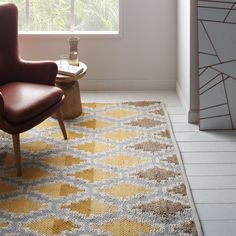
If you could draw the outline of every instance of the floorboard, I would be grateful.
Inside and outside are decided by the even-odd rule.
[[[200,142],[205,141],[207,142],[212,141],[216,142],[221,141],[221,142],[232,141],[236,141],[236,132],[234,131],[228,131],[208,132],[197,131],[193,132],[180,132],[176,133],[176,140],[179,142]]]
[[[183,123],[172,123],[173,131],[174,129],[175,134],[178,134],[178,132],[188,132],[199,131],[199,127],[195,124]]]
[[[235,236],[236,234],[235,229],[236,225],[236,221],[229,220],[227,221],[222,221],[218,220],[220,221],[202,221],[202,226],[205,233],[205,236]]]
[[[188,176],[224,176],[235,175],[236,177],[236,163],[232,163],[234,164],[185,164],[185,166],[186,172]]]
[[[177,107],[167,106],[167,110],[169,115],[185,115],[185,112],[184,109],[180,106],[181,107]]]
[[[187,116],[185,115],[173,114],[171,115],[170,113],[169,117],[170,115],[171,122],[176,123],[186,123],[187,121]]]
[[[230,204],[232,203],[224,204],[211,204],[205,203],[207,204],[196,204],[196,207],[198,211],[199,217],[200,215],[201,220],[236,220],[236,204]]]
[[[225,164],[236,163],[236,153],[234,152],[227,152],[227,156],[225,152],[205,152],[207,153],[201,152],[192,153],[184,152],[186,153],[182,153],[182,157],[185,164]]]
[[[236,189],[236,176],[188,176],[188,179],[190,183],[191,189],[195,190],[198,189]]]
[[[192,190],[192,191],[194,198],[196,204],[205,203],[205,204],[208,203],[210,204],[215,203],[221,203],[219,204],[226,203],[236,203],[236,189],[217,189],[213,190],[207,189],[205,190]]]
[[[236,142],[232,141],[233,142],[226,141],[228,142],[210,142],[212,141],[206,142],[202,142],[178,142],[181,152],[216,152],[214,151],[221,152],[236,152]]]

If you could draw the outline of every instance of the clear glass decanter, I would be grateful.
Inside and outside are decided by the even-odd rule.
[[[77,37],[70,37],[69,40],[70,49],[69,58],[69,64],[72,65],[79,65],[78,49],[78,44],[79,38]]]

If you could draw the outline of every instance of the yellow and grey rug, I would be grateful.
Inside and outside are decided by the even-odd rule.
[[[99,104],[91,103],[83,104],[83,113],[81,117],[66,123],[69,140],[64,141],[56,121],[49,119],[21,136],[23,175],[20,179],[16,177],[11,139],[3,138],[0,145],[1,149],[0,163],[1,167],[0,188],[0,235],[64,235],[89,236],[102,235],[127,236],[150,235],[201,235],[200,224],[194,207],[179,153],[175,143],[166,113],[163,105],[158,102],[130,102],[115,104]]]

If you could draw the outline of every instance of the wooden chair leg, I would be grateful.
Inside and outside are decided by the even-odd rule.
[[[61,112],[59,109],[56,113],[56,114],[58,121],[59,124],[65,140],[67,139],[67,134],[64,123]]]
[[[13,143],[14,151],[15,155],[16,165],[17,171],[17,175],[18,177],[22,175],[21,162],[20,144],[20,135],[18,134],[14,134],[12,135]]]

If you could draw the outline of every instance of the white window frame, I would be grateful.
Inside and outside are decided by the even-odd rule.
[[[71,15],[70,13],[71,21],[71,31],[30,31],[29,28],[29,0],[25,0],[25,7],[26,13],[25,11],[26,17],[26,30],[24,31],[19,31],[19,38],[68,38],[68,36],[78,36],[81,38],[118,38],[122,37],[122,33],[123,25],[122,27],[123,21],[123,5],[122,1],[124,0],[119,0],[119,16],[118,14],[119,27],[118,31],[73,31],[74,23],[74,0],[71,0]]]

